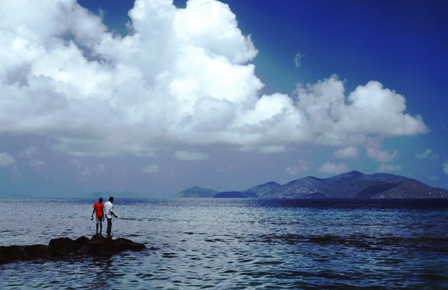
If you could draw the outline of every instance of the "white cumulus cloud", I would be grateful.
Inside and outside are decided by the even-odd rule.
[[[415,157],[419,159],[431,159],[438,158],[439,156],[439,155],[433,152],[432,149],[427,149],[427,150],[421,153],[417,153]]]
[[[396,165],[384,164],[384,163],[379,167],[378,171],[381,172],[387,172],[396,171],[401,169],[401,167],[400,165]]]
[[[154,155],[156,151],[180,144],[201,145],[223,144],[242,147],[248,146],[263,152],[276,152],[291,143],[312,142],[325,145],[344,146],[366,145],[368,136],[376,135],[390,137],[424,133],[426,128],[420,116],[413,117],[405,113],[405,98],[375,81],[360,86],[346,97],[344,83],[334,76],[306,87],[299,86],[292,96],[280,93],[262,95],[263,82],[256,76],[252,61],[258,53],[249,36],[244,36],[238,27],[236,17],[228,5],[214,0],[189,0],[185,9],[177,9],[170,0],[136,0],[133,9],[129,11],[131,33],[123,37],[109,33],[99,17],[91,13],[72,0],[3,0],[0,4],[0,121],[0,134],[11,132],[49,137],[55,141],[52,148],[76,156],[105,156],[121,154]],[[368,156],[384,163],[392,156],[375,149]],[[205,159],[207,155],[185,154],[181,152],[173,155],[181,159]],[[91,174],[88,167],[83,167],[83,176]]]
[[[15,158],[8,153],[6,152],[1,152],[0,155],[0,167],[8,167],[14,164],[15,164]]]
[[[381,145],[381,138],[369,138],[371,137],[367,138],[366,146],[367,156],[372,159],[379,162],[389,162],[393,160],[396,156],[399,153],[395,149],[393,153],[383,150],[380,149]]]
[[[143,173],[154,173],[159,171],[160,167],[158,164],[149,164],[145,166],[142,170]]]
[[[29,164],[32,168],[37,169],[43,169],[47,166],[46,165],[45,161],[38,159],[37,159],[34,158],[30,160]]]
[[[335,75],[330,78],[306,87],[299,85],[294,93],[298,110],[302,113],[304,126],[311,135],[310,138],[321,144],[330,145],[351,145],[366,144],[369,135],[386,136],[400,136],[425,133],[426,127],[419,116],[413,117],[405,113],[405,98],[391,90],[383,88],[382,84],[376,81],[371,81],[364,86],[360,85],[346,99],[344,84]]]
[[[90,166],[85,165],[84,162],[83,162],[78,159],[73,159],[69,161],[77,170],[77,174],[82,177],[87,177],[91,175],[91,171],[89,167]]]
[[[40,152],[38,150],[36,146],[31,146],[19,152],[18,155],[19,158],[31,158]]]
[[[350,158],[355,159],[357,158],[359,153],[359,149],[357,147],[353,146],[348,146],[348,147],[340,149],[334,152],[333,156],[340,159]]]
[[[299,160],[299,164],[298,165],[290,166],[286,168],[285,173],[289,175],[296,175],[309,170],[310,169],[315,166],[314,165],[313,162],[307,162],[303,160]]]
[[[347,172],[349,170],[348,166],[344,163],[340,163],[336,164],[330,162],[326,162],[320,167],[318,171],[323,173],[336,174]]]
[[[191,161],[206,160],[210,158],[210,154],[208,153],[195,152],[185,151],[176,151],[174,157],[179,160]]]
[[[260,148],[259,151],[259,152],[264,153],[274,153],[283,152],[287,149],[286,148],[285,146],[278,146],[272,145],[274,146],[265,146]]]
[[[297,69],[298,68],[301,66],[301,60],[305,55],[299,52],[297,52],[294,58],[294,62]]]

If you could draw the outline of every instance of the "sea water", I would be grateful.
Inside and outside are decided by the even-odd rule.
[[[0,266],[0,289],[257,289],[335,289],[360,288],[391,289],[448,289],[448,200],[284,200],[246,199],[174,199],[115,199],[114,209],[119,218],[113,220],[113,238],[123,237],[146,245],[147,249],[139,252],[126,252],[110,257],[81,257],[52,261],[16,262]],[[0,246],[46,244],[53,238],[64,237],[75,239],[81,236],[91,237],[95,232],[95,224],[90,218],[95,200],[79,199],[46,199],[4,200],[0,201]]]

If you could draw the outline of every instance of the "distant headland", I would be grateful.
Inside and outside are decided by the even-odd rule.
[[[97,191],[82,196],[82,198],[89,198],[98,199],[99,197],[108,198],[111,196],[112,196],[115,198],[137,198],[141,197],[137,194],[129,191],[118,192],[108,191]]]
[[[123,199],[142,198],[139,194],[133,192],[127,191],[120,192],[110,191],[97,191],[79,196],[75,196],[71,195],[67,196],[58,196],[57,198],[63,198],[69,199],[76,198],[98,200],[99,197],[103,197],[104,199],[108,199],[111,195],[116,199]],[[9,194],[0,192],[0,199],[28,199],[51,198],[55,198],[57,197],[51,196],[38,196],[27,194]]]
[[[397,175],[382,173],[366,174],[356,171],[350,172],[323,179],[311,176],[306,177],[289,182],[283,185],[274,182],[270,182],[254,186],[244,191],[233,191],[219,192],[212,189],[197,187],[192,187],[178,193],[175,197],[180,198],[279,198],[302,199],[433,199],[448,198],[448,190],[432,187],[417,180]]]

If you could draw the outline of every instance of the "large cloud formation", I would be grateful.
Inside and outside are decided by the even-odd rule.
[[[307,87],[299,86],[291,96],[279,93],[268,95],[260,94],[263,84],[254,73],[254,66],[251,62],[258,54],[249,36],[244,36],[238,28],[236,18],[227,5],[214,0],[189,0],[185,9],[177,9],[170,0],[136,0],[133,9],[129,11],[131,33],[124,37],[109,32],[100,18],[77,4],[75,0],[3,0],[0,4],[0,133],[19,133],[51,137],[55,141],[54,149],[80,156],[91,155],[105,156],[119,154],[152,155],[160,149],[181,144],[206,145],[221,144],[261,150],[305,142],[344,147],[367,144],[372,136],[384,137],[409,135],[425,132],[425,125],[419,117],[412,117],[405,113],[405,98],[374,80],[345,96],[344,83],[334,76]]]

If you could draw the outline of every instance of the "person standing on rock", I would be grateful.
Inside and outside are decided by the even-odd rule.
[[[101,196],[98,201],[93,206],[93,210],[91,218],[92,220],[93,218],[94,213],[96,213],[96,236],[101,236],[102,234],[102,224],[104,217],[104,210],[103,199]],[[99,229],[99,233],[98,231]]]
[[[112,217],[113,215],[116,219],[117,218],[119,217],[112,211],[114,198],[110,196],[109,201],[107,201],[104,205],[104,211],[107,221],[107,228],[106,232],[107,234],[107,238],[111,238],[112,237],[111,233],[112,225]]]

